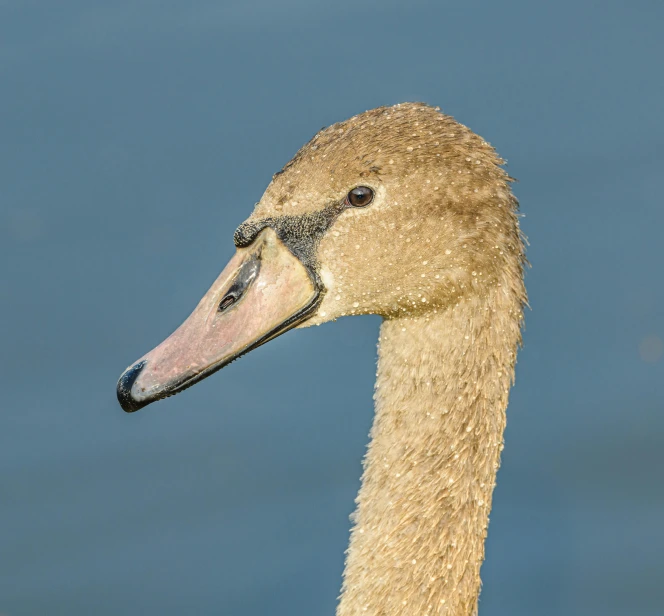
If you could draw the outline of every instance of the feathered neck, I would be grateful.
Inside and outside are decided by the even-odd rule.
[[[375,395],[376,410],[351,539],[337,616],[453,615],[468,616],[476,613],[489,512],[503,441],[506,408],[520,336],[523,290],[496,285],[480,297],[469,298],[451,307],[414,318],[385,320],[380,331],[378,370]]]

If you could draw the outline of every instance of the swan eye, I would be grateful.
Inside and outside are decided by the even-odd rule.
[[[351,206],[356,207],[364,207],[368,205],[373,201],[374,193],[371,188],[364,186],[358,186],[349,192],[346,197],[346,203]]]

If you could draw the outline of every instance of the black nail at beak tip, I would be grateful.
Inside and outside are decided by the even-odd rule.
[[[143,402],[135,399],[132,395],[131,391],[133,385],[143,369],[147,362],[143,360],[125,371],[118,381],[117,388],[117,398],[123,410],[128,413],[134,412],[147,405],[147,402]]]

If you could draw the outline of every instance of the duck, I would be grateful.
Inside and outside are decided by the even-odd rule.
[[[519,209],[504,162],[489,143],[439,108],[421,102],[375,108],[320,130],[273,178],[250,216],[234,233],[235,254],[183,324],[159,345],[127,368],[118,381],[117,396],[122,409],[132,413],[155,401],[183,391],[243,355],[291,329],[319,325],[346,316],[372,314],[382,317],[379,336],[374,415],[347,553],[337,616],[477,615],[489,517],[503,443],[508,397],[513,382],[527,299],[524,282],[525,238],[519,227]]]

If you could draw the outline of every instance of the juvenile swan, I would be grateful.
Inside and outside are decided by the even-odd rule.
[[[186,321],[171,336],[125,371],[118,382],[118,398],[124,411],[131,412],[191,386],[243,354],[294,327],[306,327],[354,314],[378,314],[384,318],[380,332],[374,420],[346,563],[338,616],[476,615],[489,512],[502,448],[508,394],[512,382],[526,296],[523,280],[524,248],[509,178],[493,148],[466,127],[428,105],[412,103],[371,110],[321,131],[274,177],[249,219],[235,231],[236,254]]]

